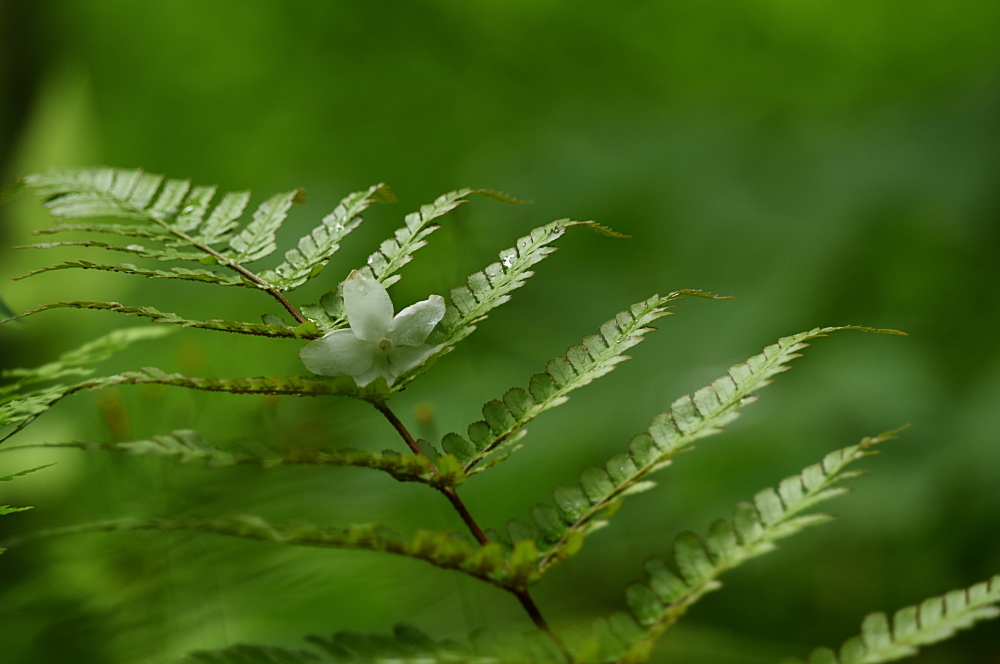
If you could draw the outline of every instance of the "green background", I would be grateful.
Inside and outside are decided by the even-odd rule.
[[[514,208],[479,199],[449,215],[391,292],[397,307],[449,290],[531,228],[561,217],[592,219],[634,236],[620,241],[573,229],[522,290],[396,402],[405,421],[425,434],[464,430],[484,402],[519,384],[613,314],[654,293],[692,287],[738,297],[737,302],[683,301],[622,367],[531,425],[524,450],[461,490],[480,522],[495,528],[547,498],[552,488],[618,451],[677,396],[697,389],[778,338],[816,326],[854,324],[903,329],[908,338],[843,332],[819,341],[722,436],[707,439],[659,475],[660,488],[635,498],[534,591],[541,609],[560,627],[624,608],[623,590],[650,554],[666,555],[675,532],[704,529],[740,500],[859,438],[911,422],[912,426],[871,461],[855,493],[828,506],[839,518],[734,571],[665,638],[656,659],[665,662],[771,662],[852,636],[865,612],[902,606],[1000,573],[1000,188],[1000,4],[990,0],[610,2],[539,0],[320,2],[6,0],[0,4],[0,165],[4,179],[52,166],[108,164],[256,191],[254,201],[299,185],[310,191],[279,236],[284,249],[347,193],[385,180],[400,202],[372,210],[327,271],[295,301],[315,301],[422,203],[462,186],[495,188],[535,203]],[[440,637],[458,637],[484,624],[515,633],[531,626],[510,595],[420,563],[375,553],[297,549],[204,536],[134,533],[70,536],[9,551],[0,561],[0,664],[164,662],[192,649],[250,642],[295,645],[303,635],[347,629],[380,633],[405,620]],[[360,469],[222,469],[72,451],[0,455],[0,474],[55,459],[59,465],[2,488],[0,503],[36,505],[33,511],[3,518],[4,533],[131,515],[249,513],[335,524],[378,520],[401,530],[462,527],[439,494]],[[68,399],[19,436],[15,444],[141,437],[189,426],[218,444],[242,440],[378,450],[398,445],[389,426],[364,404],[212,395],[136,387]],[[16,311],[68,299],[112,300],[200,317],[247,319],[278,312],[262,294],[64,270],[14,283],[9,279],[66,257],[104,258],[95,251],[9,250],[49,223],[37,200],[24,194],[0,208],[0,296]],[[108,372],[144,366],[222,377],[303,372],[295,343],[184,329],[161,343],[137,345],[100,368]],[[0,327],[0,367],[34,365],[117,326],[148,324],[107,313],[62,311]],[[1000,623],[994,622],[920,655],[921,662],[1000,662]],[[414,413],[429,404],[435,417],[420,425]]]

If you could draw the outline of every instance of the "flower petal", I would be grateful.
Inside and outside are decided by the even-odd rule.
[[[391,373],[390,385],[401,375],[412,368],[421,364],[444,346],[442,345],[433,346],[425,344],[418,346],[394,346],[388,353],[388,369]]]
[[[372,366],[377,350],[377,344],[357,338],[350,329],[342,329],[331,332],[320,339],[309,342],[301,349],[299,356],[305,366],[316,374],[329,376],[356,375],[365,372]]]
[[[381,376],[386,378],[387,384],[391,385],[395,378],[390,369],[388,355],[380,350],[374,353],[372,365],[364,372],[353,376],[356,382],[359,387],[364,387]]]
[[[435,326],[443,317],[445,313],[445,301],[440,295],[432,295],[426,300],[418,302],[400,311],[395,317],[389,327],[389,338],[394,345],[413,346],[418,346],[424,343]]]
[[[393,306],[387,291],[377,280],[364,277],[355,269],[343,283],[343,296],[348,322],[356,337],[367,341],[376,342],[386,336],[393,317]]]

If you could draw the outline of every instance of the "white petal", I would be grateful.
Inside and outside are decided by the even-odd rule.
[[[359,387],[364,387],[375,380],[380,376],[384,377],[390,386],[395,378],[390,371],[388,355],[380,350],[374,354],[372,366],[364,372],[353,376],[356,382]]]
[[[392,375],[388,383],[392,384],[398,377],[412,368],[421,364],[444,346],[440,345],[433,346],[425,344],[418,346],[395,346],[389,351],[388,356],[389,364],[388,368]]]
[[[377,280],[364,277],[355,269],[343,283],[343,296],[348,321],[356,337],[368,341],[376,342],[385,337],[393,317],[393,306],[387,291]]]
[[[308,342],[301,350],[299,356],[305,366],[316,374],[329,376],[356,375],[365,372],[372,366],[377,350],[377,344],[359,339],[348,329],[341,329],[329,333],[320,339]]]
[[[426,300],[418,302],[397,313],[390,326],[389,337],[393,345],[418,346],[424,343],[435,326],[443,317],[445,313],[445,301],[440,295],[432,295]]]

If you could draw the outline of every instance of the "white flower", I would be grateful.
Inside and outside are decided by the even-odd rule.
[[[442,347],[425,344],[431,331],[444,316],[446,304],[441,296],[433,295],[404,309],[394,316],[392,302],[386,290],[377,280],[366,278],[355,269],[343,284],[343,297],[350,329],[335,330],[305,345],[300,352],[300,358],[307,368],[317,374],[331,376],[352,375],[359,386],[364,387],[382,375],[390,386],[401,374],[423,362]]]

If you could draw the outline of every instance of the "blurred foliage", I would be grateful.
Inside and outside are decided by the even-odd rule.
[[[568,236],[531,282],[399,400],[408,424],[430,438],[478,419],[479,405],[528,377],[630,302],[685,287],[738,296],[736,303],[684,301],[628,363],[531,424],[525,447],[501,469],[467,482],[464,496],[483,523],[495,527],[549,498],[547,489],[615,452],[658,411],[781,336],[823,325],[861,324],[906,330],[909,338],[851,335],[820,341],[724,436],[662,473],[660,489],[638,497],[535,592],[553,623],[570,624],[623,608],[622,592],[648,555],[664,553],[677,530],[702,530],[734,502],[862,436],[909,422],[914,426],[868,465],[874,476],[833,509],[841,518],[732,573],[658,652],[663,662],[772,662],[855,634],[860,615],[910,604],[1000,571],[1000,408],[1000,198],[1000,93],[1000,5],[986,0],[791,3],[777,0],[696,3],[511,1],[130,3],[117,0],[6,0],[0,4],[0,167],[3,179],[50,167],[115,163],[255,192],[254,206],[270,193],[305,185],[311,197],[290,216],[282,250],[348,193],[385,180],[401,202],[374,209],[337,256],[334,275],[358,264],[413,209],[458,186],[490,187],[536,203],[513,208],[478,200],[452,213],[434,242],[405,268],[392,296],[401,305],[450,289],[529,229],[557,218],[594,219],[635,237]],[[459,636],[483,624],[522,631],[529,623],[509,596],[441,571],[367,552],[297,550],[200,535],[152,533],[78,535],[6,552],[0,560],[3,641],[0,662],[148,663],[241,641],[298,647],[301,636],[347,629],[377,634],[404,620],[440,636]],[[333,524],[373,521],[457,531],[461,526],[438,496],[362,469],[237,466],[218,470],[154,459],[50,449],[0,455],[0,475],[58,460],[57,466],[0,488],[0,503],[36,506],[3,519],[4,532],[26,532],[101,518],[210,515],[245,512]],[[393,431],[363,404],[197,394],[156,384],[67,399],[15,442],[123,441],[192,428],[214,441],[384,449]],[[0,207],[0,297],[17,313],[57,300],[114,300],[202,318],[253,320],[275,307],[257,292],[218,297],[201,284],[167,284],[120,275],[52,273],[14,284],[8,280],[54,260],[31,250],[9,251],[49,222],[38,202],[25,195]],[[189,375],[230,377],[301,372],[295,340],[274,342],[186,329],[163,342],[127,349],[101,367],[109,372],[152,365]],[[0,367],[39,365],[123,323],[115,313],[50,311],[0,328]],[[921,655],[923,662],[1000,662],[1000,625],[990,623]]]

